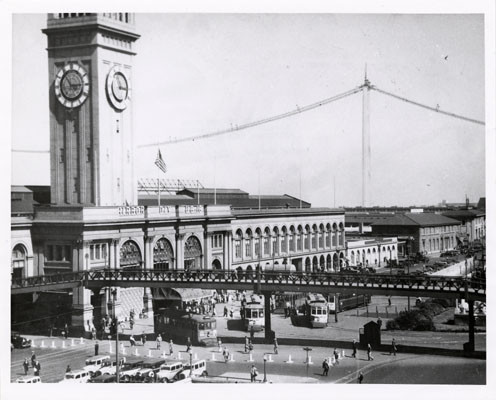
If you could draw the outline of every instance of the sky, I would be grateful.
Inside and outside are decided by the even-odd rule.
[[[365,64],[369,80],[377,87],[425,104],[480,120],[485,120],[484,46],[484,16],[476,14],[147,14],[136,14],[136,30],[141,36],[137,43],[132,85],[136,144],[146,144],[208,133],[283,113],[355,88],[363,83]],[[254,194],[287,194],[302,198],[316,206],[356,206],[361,204],[361,168],[362,94],[358,93],[337,102],[282,120],[215,138],[159,146],[168,168],[167,178],[199,179],[205,187],[239,188]],[[450,202],[463,202],[466,194],[473,203],[485,194],[485,127],[425,110],[372,91],[370,95],[371,167],[371,204],[384,206],[437,204],[444,199]],[[12,149],[45,150],[49,149],[48,67],[45,36],[40,30],[46,26],[46,14],[14,14],[12,23]],[[50,184],[49,154],[12,153],[12,184]],[[136,148],[136,176],[155,178],[160,174],[154,163],[158,147]]]

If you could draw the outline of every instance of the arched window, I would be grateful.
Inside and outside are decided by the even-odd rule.
[[[252,233],[251,229],[247,229],[246,233],[245,234],[245,255],[247,258],[251,258],[252,256]]]
[[[301,226],[302,225],[298,226],[297,241],[297,251],[302,251],[303,247],[303,230]]]
[[[270,254],[270,241],[271,235],[270,230],[268,227],[264,230],[263,243],[263,255],[265,256],[269,256]]]
[[[276,227],[273,228],[273,233],[271,241],[272,241],[271,255],[273,255],[274,256],[279,254],[279,247],[278,243],[279,237],[279,229]]]
[[[337,247],[337,240],[338,240],[337,236],[338,234],[337,229],[337,225],[334,223],[332,226],[332,247]]]
[[[153,250],[154,269],[163,270],[167,270],[172,269],[173,265],[174,256],[172,247],[169,241],[164,238],[160,238],[156,243]]]
[[[198,238],[194,236],[190,236],[186,241],[184,247],[184,269],[187,270],[202,269],[202,251],[201,244]]]
[[[355,255],[354,251],[351,251],[350,260],[352,265],[355,265]]]
[[[283,226],[281,230],[282,235],[281,236],[281,253],[286,254],[288,253],[288,232],[286,226]]]
[[[344,226],[343,223],[340,223],[339,226],[339,244],[340,246],[344,246],[345,236]]]
[[[254,246],[255,258],[260,258],[261,256],[261,241],[262,233],[260,229],[261,228],[257,228],[255,232],[255,242]]]
[[[137,244],[133,240],[128,240],[121,246],[120,251],[120,264],[121,268],[141,268],[142,264],[142,259],[141,252]]]
[[[323,249],[325,246],[325,229],[323,224],[320,224],[319,229],[319,245],[318,245],[320,249]]]
[[[310,241],[311,231],[309,226],[307,225],[305,226],[304,237],[304,250],[307,251],[310,249]]]
[[[234,255],[236,259],[240,259],[242,258],[241,249],[242,235],[242,231],[239,229],[238,229],[235,234],[234,243]]]
[[[316,225],[315,224],[312,226],[312,230],[311,235],[312,236],[311,245],[312,250],[313,250],[317,249],[318,239],[318,234],[319,236],[318,230]]]
[[[325,231],[326,236],[325,240],[326,244],[326,247],[329,248],[331,247],[331,235],[332,229],[330,223],[326,224],[326,233]]]
[[[27,252],[25,248],[22,244],[17,244],[12,251],[12,272],[11,270],[12,275],[12,279],[19,279],[25,277],[25,269],[27,266]]]
[[[289,241],[289,250],[290,252],[294,252],[296,249],[296,240],[295,236],[296,234],[294,226],[291,226],[290,228]]]

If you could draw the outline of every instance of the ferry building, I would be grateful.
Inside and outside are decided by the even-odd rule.
[[[248,270],[282,267],[302,271],[318,270],[337,271],[346,260],[345,247],[344,214],[343,209],[313,208],[307,203],[288,195],[254,197],[238,189],[216,189],[213,198],[211,189],[191,190],[186,188],[175,195],[163,196],[159,207],[155,199],[138,196],[134,162],[133,101],[133,60],[136,55],[134,47],[140,36],[135,30],[134,15],[126,13],[88,13],[82,14],[48,14],[46,34],[48,40],[50,137],[50,193],[43,193],[37,188],[21,187],[12,189],[12,217],[11,221],[12,277],[19,277],[103,268],[182,269],[209,269]],[[69,307],[73,329],[90,330],[93,321],[113,312],[111,300],[116,297],[115,312],[124,317],[132,309],[153,313],[153,296],[161,293],[141,288],[104,288],[98,294],[81,287],[68,292],[54,294]],[[12,296],[13,315],[17,304],[35,303],[48,294]]]

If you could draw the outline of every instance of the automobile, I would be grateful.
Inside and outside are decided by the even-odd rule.
[[[433,264],[436,267],[444,267],[448,265],[449,264],[445,261],[438,261]]]
[[[192,382],[193,377],[189,376],[188,373],[182,372],[178,374],[177,373],[175,380],[171,383],[178,384],[183,384],[192,383],[193,381]]]
[[[26,376],[16,379],[15,383],[41,383],[41,378],[38,376]]]
[[[12,332],[11,335],[11,346],[12,344],[14,348],[22,349],[23,348],[30,348],[32,343],[30,339],[28,339],[24,338],[26,337],[20,336],[18,332]]]
[[[98,376],[94,376],[87,382],[90,383],[114,383],[117,381],[116,376],[115,374],[102,374]]]
[[[64,378],[60,383],[86,383],[91,378],[90,373],[89,371],[82,369],[78,370],[76,370],[65,373]]]
[[[82,368],[87,371],[88,371],[92,374],[99,370],[103,365],[104,361],[110,360],[110,356],[108,355],[103,355],[99,356],[94,356],[87,359],[86,359],[85,363],[86,365]]]
[[[184,374],[186,377],[193,376],[208,376],[208,374],[206,370],[206,361],[204,360],[197,360],[199,361],[194,361],[190,367],[189,363],[184,366],[184,370],[179,374],[177,376]],[[191,373],[190,375],[190,371],[191,369]]]
[[[367,267],[366,270],[367,273],[370,273],[375,274],[376,272],[375,268],[371,267]]]
[[[114,360],[108,359],[103,361],[101,368],[95,372],[93,376],[97,376],[106,374],[115,375],[116,373],[116,361]],[[120,368],[122,368],[126,360],[125,356],[120,358],[119,357],[119,362]]]
[[[177,375],[184,370],[184,366],[182,362],[174,362],[170,363],[164,364],[159,368],[161,369],[156,373],[157,377],[156,378],[158,382],[172,382]]]
[[[165,362],[165,359],[161,358],[152,358],[144,361],[141,369],[136,373],[134,381],[137,382],[156,382],[156,375],[160,368]]]
[[[122,369],[120,372],[120,381],[127,383],[134,381],[135,377],[137,373],[142,367],[144,360],[139,358],[128,358],[122,367]]]

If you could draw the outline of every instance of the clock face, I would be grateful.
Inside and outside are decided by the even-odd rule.
[[[121,102],[127,98],[128,90],[128,86],[127,81],[125,77],[121,72],[115,74],[113,79],[112,82],[112,92],[114,96],[117,100]]]
[[[75,63],[69,63],[59,70],[54,81],[55,94],[59,102],[66,108],[74,108],[79,106],[87,99],[89,92],[89,79],[87,71],[81,66]]]
[[[107,95],[110,102],[112,106],[116,109],[120,111],[124,110],[127,106],[130,99],[131,90],[130,81],[125,73],[122,68],[118,66],[115,66],[111,68],[107,77]]]

